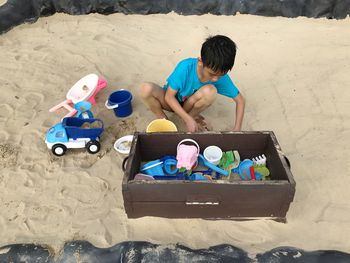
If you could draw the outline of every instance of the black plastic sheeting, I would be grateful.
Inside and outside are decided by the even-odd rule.
[[[43,262],[52,263],[70,263],[81,262],[98,263],[135,262],[154,263],[187,262],[196,263],[202,262],[221,263],[230,262],[251,263],[249,262],[268,263],[286,263],[290,262],[295,263],[300,263],[304,262],[311,263],[341,263],[350,262],[350,254],[343,253],[338,251],[322,251],[306,252],[302,250],[290,247],[280,247],[258,255],[254,258],[249,257],[246,252],[230,245],[221,245],[215,246],[205,249],[193,250],[187,247],[180,245],[171,245],[165,246],[157,245],[147,242],[124,242],[109,248],[97,248],[85,241],[75,241],[66,243],[62,251],[59,255],[53,255],[49,248],[32,244],[20,244],[7,246],[0,248],[0,262],[27,263],[39,263]]]
[[[320,263],[327,262],[334,262],[341,263],[350,261],[350,254],[334,251],[324,251],[306,252],[299,249],[288,247],[277,248],[262,254],[258,254],[255,258],[250,258],[245,251],[229,245],[218,245],[207,249],[193,250],[182,245],[166,246],[161,246],[146,242],[126,242],[118,244],[110,248],[97,248],[85,241],[73,241],[75,242],[66,243],[60,255],[54,256],[47,247],[39,246],[32,244],[20,244],[2,247],[0,257],[0,262],[26,262],[30,263],[35,262],[59,263],[82,262],[102,262],[106,263],[113,262],[162,262],[240,262],[272,262],[276,263],[293,262],[306,262],[311,263],[316,262]]]
[[[267,16],[276,16],[293,17],[302,16],[319,18],[317,17],[323,17],[341,19],[350,14],[350,0],[83,0],[8,0],[4,5],[0,7],[0,33],[5,32],[17,25],[27,22],[34,22],[41,16],[46,16],[51,15],[57,12],[62,12],[74,15],[93,13],[108,14],[114,13],[137,14],[143,14],[168,13],[172,11],[185,15],[198,15],[210,13],[217,15],[234,15],[238,12],[244,14],[249,14]]]

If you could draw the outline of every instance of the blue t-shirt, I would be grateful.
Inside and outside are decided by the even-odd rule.
[[[223,75],[216,81],[210,81],[203,83],[199,80],[197,72],[197,68],[198,58],[189,58],[179,62],[174,70],[167,80],[167,84],[165,84],[163,88],[167,90],[169,86],[174,90],[178,91],[177,92],[176,96],[179,102],[183,102],[200,88],[205,85],[211,84],[215,86],[219,94],[226,96],[230,98],[235,98],[239,93],[239,91],[230,78],[227,74]]]

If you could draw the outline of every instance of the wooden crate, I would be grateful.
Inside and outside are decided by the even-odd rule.
[[[122,186],[122,191],[125,210],[129,218],[137,218],[145,216],[153,216],[169,218],[192,218],[244,220],[264,218],[285,222],[287,212],[295,194],[295,184],[288,159],[284,156],[273,132],[269,131],[259,132],[191,133],[135,133],[130,152],[125,169]],[[271,180],[261,181],[237,181],[233,182],[221,181],[181,181],[177,180],[157,181],[134,181],[134,177],[140,170],[141,162],[157,159],[165,155],[176,155],[176,146],[184,138],[191,138],[198,142],[202,152],[208,146],[217,144],[223,151],[238,150],[242,159],[251,158],[263,154],[267,157],[267,166],[270,171]]]

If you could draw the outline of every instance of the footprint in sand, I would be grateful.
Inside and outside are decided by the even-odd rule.
[[[12,167],[16,165],[17,163],[18,147],[16,147],[10,144],[0,144],[0,167],[3,168],[8,167]]]
[[[85,149],[81,149],[81,151],[73,149],[68,153],[67,158],[70,158],[70,161],[66,160],[71,165],[75,167],[79,167],[83,169],[87,169],[93,166],[96,162],[102,158],[101,156],[102,148],[104,147],[101,147],[101,149],[99,153],[95,154],[91,154],[87,153]]]
[[[8,132],[4,130],[0,130],[0,142],[6,141],[8,140],[10,136],[9,132]],[[0,129],[3,129],[3,127],[0,127]]]
[[[0,123],[6,123],[8,121],[9,117],[9,116],[13,116],[14,111],[13,107],[8,104],[0,104]]]
[[[47,45],[39,45],[35,47],[32,49],[35,51],[37,51],[47,47]]]
[[[22,152],[30,153],[34,154],[35,153],[40,159],[39,155],[46,154],[47,150],[48,150],[44,141],[44,137],[42,135],[39,131],[31,131],[33,132],[24,133],[19,136],[21,136],[20,140],[20,144]]]
[[[100,42],[105,40],[109,38],[105,37],[107,36],[103,34],[97,34],[99,35],[95,35],[93,38],[93,40],[99,41]]]
[[[17,108],[15,113],[16,117],[17,118],[22,118],[26,120],[30,120],[34,118],[40,110],[39,105],[41,105],[45,98],[43,94],[35,92],[26,93],[28,94],[24,96],[23,104],[22,102]]]

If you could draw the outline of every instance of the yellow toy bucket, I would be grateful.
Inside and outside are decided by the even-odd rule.
[[[158,132],[176,132],[177,130],[177,129],[176,125],[172,122],[168,120],[164,119],[156,119],[149,123],[146,130],[147,133]]]

